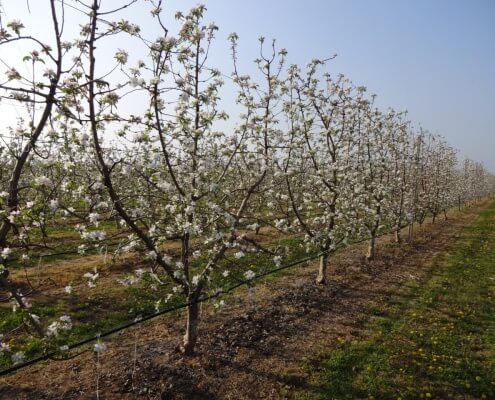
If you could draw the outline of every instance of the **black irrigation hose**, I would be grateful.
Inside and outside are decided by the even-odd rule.
[[[198,299],[195,303],[198,304],[213,299],[230,292],[244,285],[248,285],[255,280],[295,266],[318,258],[327,253],[331,253],[348,246],[363,243],[371,238],[366,238],[346,244],[342,243],[334,249],[318,253],[277,268],[264,272],[255,276],[251,279],[242,281],[226,289],[220,289],[217,293]],[[131,322],[124,324],[94,336],[72,344],[67,346],[67,350],[73,349],[111,335],[162,315],[188,307],[194,303],[188,302],[180,304],[135,320]],[[4,370],[0,371],[0,377],[49,359],[52,359],[61,353],[53,351],[20,364],[16,365]],[[398,229],[394,228],[393,230],[385,232],[376,236],[376,238],[388,235],[393,233]],[[410,225],[409,224],[401,226],[400,230]]]
[[[68,350],[74,349],[99,339],[113,334],[165,314],[185,308],[194,303],[187,302],[189,303],[182,303],[153,314],[137,319],[133,321],[111,329],[102,333],[75,343],[68,345]],[[254,280],[294,266],[318,258],[326,252],[322,252],[317,254],[275,269],[257,275],[248,281],[242,281],[226,289],[218,291],[217,293],[198,299],[197,303],[201,303],[213,299],[236,289],[245,284],[248,284]],[[16,365],[5,370],[0,371],[0,376],[6,375],[23,368],[51,358],[60,354],[57,352],[50,352],[21,364]]]

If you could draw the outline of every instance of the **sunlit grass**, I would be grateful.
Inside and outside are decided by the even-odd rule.
[[[405,288],[397,295],[394,306],[385,313],[374,312],[360,340],[342,344],[315,359],[308,361],[304,367],[311,377],[310,385],[296,395],[297,399],[353,399],[358,398],[381,399],[495,399],[495,254],[495,203],[482,213],[474,225],[465,229],[456,249],[438,261],[426,282],[418,283],[415,288]],[[412,299],[402,295],[412,291]]]

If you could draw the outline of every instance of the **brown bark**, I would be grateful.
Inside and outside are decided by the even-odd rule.
[[[190,356],[194,354],[195,346],[197,341],[198,335],[199,313],[199,307],[198,303],[194,300],[190,300],[187,310],[187,321],[186,332],[184,336],[183,345],[183,350],[185,355]]]
[[[414,238],[414,221],[412,221],[409,226],[408,237],[409,244],[410,243],[412,243]]]
[[[370,261],[374,259],[375,257],[376,237],[376,233],[374,232],[372,232],[371,236],[367,253],[366,258],[367,261]]]
[[[400,229],[400,227],[398,227],[395,232],[395,242],[398,243],[402,243],[402,239]]]
[[[376,243],[376,239],[377,233],[379,229],[381,217],[381,205],[378,205],[376,209],[376,213],[377,217],[370,231],[370,240],[366,258],[367,261],[370,261],[374,259],[376,250],[375,251]]]
[[[318,273],[316,280],[316,283],[321,285],[325,285],[327,282],[327,271],[329,255],[326,253],[322,255],[321,254],[320,259]]]

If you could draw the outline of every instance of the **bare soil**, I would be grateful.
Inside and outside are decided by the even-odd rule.
[[[72,359],[61,361],[50,361],[29,367],[0,380],[0,399],[97,399],[97,376],[99,399],[272,399],[291,398],[292,388],[304,389],[309,379],[301,367],[305,361],[342,341],[351,340],[359,335],[372,309],[386,310],[391,301],[397,301],[397,289],[406,285],[413,286],[427,276],[436,259],[454,246],[463,227],[473,223],[481,209],[487,206],[486,202],[461,212],[452,212],[448,220],[439,221],[434,225],[426,224],[417,233],[413,244],[393,244],[388,236],[380,237],[376,260],[368,264],[364,257],[366,244],[351,246],[336,253],[332,258],[330,271],[331,283],[325,286],[314,285],[314,280],[317,267],[315,263],[297,267],[289,274],[259,284],[253,288],[240,290],[226,299],[227,305],[219,310],[208,304],[203,305],[200,338],[196,356],[187,359],[181,354],[178,346],[183,332],[185,315],[179,314],[158,318],[119,334],[105,342],[108,346],[98,364],[94,353],[88,348]]]

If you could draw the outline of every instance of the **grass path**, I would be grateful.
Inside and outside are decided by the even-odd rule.
[[[294,395],[299,399],[495,399],[495,203],[482,212],[474,224],[464,229],[455,249],[439,258],[428,276],[413,287],[403,287],[386,307],[373,310],[374,315],[368,322],[364,331],[357,340],[344,344],[305,363],[304,368],[310,376],[310,384]]]

